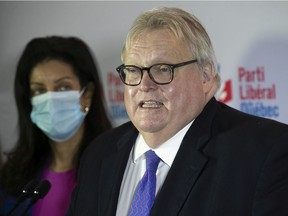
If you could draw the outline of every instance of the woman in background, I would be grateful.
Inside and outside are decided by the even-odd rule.
[[[19,137],[13,150],[7,154],[7,160],[1,169],[0,184],[2,191],[0,195],[0,214],[7,214],[13,207],[15,200],[21,193],[26,184],[34,179],[47,179],[51,184],[51,189],[45,197],[41,199],[28,211],[31,216],[64,216],[70,202],[71,193],[76,183],[76,172],[79,160],[84,150],[94,137],[111,128],[111,124],[106,114],[101,85],[98,70],[88,46],[80,38],[52,36],[51,37],[35,38],[28,43],[18,63],[14,86],[15,98],[18,112],[19,132]],[[14,211],[15,215],[21,215],[27,207],[27,203],[23,203]]]

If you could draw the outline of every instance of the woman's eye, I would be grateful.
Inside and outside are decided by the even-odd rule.
[[[57,91],[68,91],[72,89],[70,86],[66,85],[65,86],[61,86],[57,88]]]
[[[34,89],[36,90],[31,90],[31,96],[35,96],[40,95],[45,93],[47,91],[44,89]]]

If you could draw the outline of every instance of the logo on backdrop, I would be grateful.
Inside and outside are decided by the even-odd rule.
[[[254,115],[269,118],[275,118],[279,117],[279,107],[277,104],[277,98],[276,85],[275,83],[269,84],[266,79],[265,68],[264,66],[259,66],[256,68],[251,70],[244,67],[239,67],[237,75],[239,97],[238,98],[240,105],[239,110]],[[235,93],[233,93],[233,87],[237,87],[232,85],[233,82],[231,78],[224,81],[224,82],[217,95],[217,100],[224,103],[228,103],[232,101],[235,97]]]
[[[271,118],[275,118],[279,116],[279,107],[275,104],[276,100],[276,87],[275,83],[270,84],[266,81],[265,72],[265,66],[260,66],[252,70],[248,69],[244,67],[239,67],[238,70],[239,94],[240,102],[240,110],[247,113],[263,117]]]
[[[124,119],[128,119],[128,116],[125,108],[124,101],[124,87],[122,82],[117,74],[112,72],[108,72],[107,76],[108,86],[108,93],[109,113],[111,118],[116,121],[120,119],[120,120]]]
[[[228,103],[229,102],[233,99],[232,94],[232,80],[230,79],[225,81],[223,87],[221,87],[217,96],[217,100],[224,103]]]
[[[227,79],[221,86],[216,96],[216,99],[221,102],[223,103],[227,103],[231,102],[233,98],[232,85],[232,79]],[[220,71],[221,67],[220,64],[217,64],[217,70],[220,74],[221,69]]]

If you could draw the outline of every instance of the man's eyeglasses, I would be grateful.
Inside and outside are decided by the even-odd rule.
[[[167,64],[163,63],[159,64],[155,64],[149,67],[146,67],[142,68],[132,65],[125,65],[123,64],[116,68],[117,71],[123,83],[129,86],[136,86],[140,84],[143,76],[144,71],[148,71],[147,72],[151,80],[155,82],[156,84],[163,85],[171,83],[173,79],[174,75],[174,69],[178,67],[180,67],[197,62],[197,59],[193,59],[195,60],[192,60],[176,64]]]

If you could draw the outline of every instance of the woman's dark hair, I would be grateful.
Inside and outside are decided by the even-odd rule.
[[[85,127],[84,134],[77,157],[78,162],[84,150],[93,138],[112,127],[109,119],[106,114],[105,105],[103,99],[103,93],[98,70],[96,63],[88,46],[81,40],[75,37],[69,37],[52,36],[32,39],[26,46],[18,63],[17,68],[14,85],[14,91],[18,114],[19,137],[13,150],[7,154],[7,161],[4,165],[1,171],[0,183],[2,188],[11,195],[17,196],[21,191],[25,184],[38,176],[51,152],[49,144],[49,140],[39,128],[32,123],[30,115],[32,109],[30,91],[30,75],[33,68],[38,64],[44,61],[53,60],[58,60],[66,63],[72,66],[73,70],[79,79],[82,88],[86,86],[88,82],[94,83],[95,87],[93,98],[89,111],[85,119]]]

